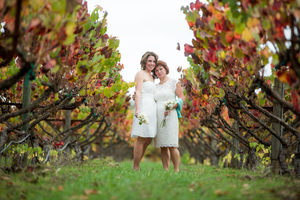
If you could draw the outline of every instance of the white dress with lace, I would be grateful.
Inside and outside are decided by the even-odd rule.
[[[164,102],[176,99],[176,93],[175,95],[176,85],[177,84],[179,80],[170,78],[168,81],[161,85],[157,84],[156,85],[156,90],[154,96],[155,102],[156,100],[157,114],[157,134],[155,138],[154,139],[154,146],[155,148],[166,147],[178,147],[178,137],[179,131],[178,118],[177,114],[176,109],[171,110],[170,114],[166,117],[166,124],[164,127],[160,127],[161,122],[164,118],[164,114],[165,110],[164,106]]]
[[[139,137],[150,138],[154,138],[156,135],[157,129],[156,108],[156,104],[154,100],[154,93],[156,89],[156,86],[154,82],[150,81],[145,81],[147,82],[143,82],[143,85],[141,95],[140,103],[139,107],[141,112],[144,113],[149,120],[149,124],[142,123],[144,124],[140,125],[139,126],[139,121],[134,115],[133,120],[133,124],[132,128],[131,137],[135,138]]]

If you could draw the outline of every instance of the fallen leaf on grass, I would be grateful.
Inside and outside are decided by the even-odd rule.
[[[64,189],[62,185],[59,185],[58,188],[59,191],[63,191]]]
[[[40,177],[37,177],[33,179],[27,178],[24,179],[25,181],[36,184],[38,182],[39,178]]]
[[[10,186],[14,185],[15,184],[11,181],[9,181],[6,183]]]
[[[84,189],[83,192],[84,195],[95,194],[102,194],[102,191],[98,191],[94,189]]]
[[[28,167],[27,170],[27,172],[31,172],[35,169],[32,167]]]
[[[57,174],[61,169],[62,168],[58,168],[55,172]]]
[[[1,177],[2,180],[5,180],[10,181],[11,180],[10,177]]]
[[[228,194],[228,191],[222,191],[219,189],[218,188],[215,192],[215,194],[219,196],[223,196]]]

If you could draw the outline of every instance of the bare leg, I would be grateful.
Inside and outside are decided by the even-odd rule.
[[[144,150],[144,146],[148,138],[146,138],[138,137],[137,141],[134,148],[134,163],[132,169],[136,170],[140,170],[139,166],[140,164],[140,162],[145,151]]]
[[[165,170],[169,171],[169,169],[170,155],[169,148],[167,147],[162,147],[161,150],[161,157],[164,170],[167,171]]]
[[[143,150],[141,159],[141,161],[143,157],[146,150],[146,149],[151,142],[152,140],[152,138],[146,138],[146,141],[143,147]]]
[[[177,148],[175,147],[169,147],[170,151],[171,158],[174,166],[174,170],[175,172],[179,172],[179,166],[180,158],[180,154]]]

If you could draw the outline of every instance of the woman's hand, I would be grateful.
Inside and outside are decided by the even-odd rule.
[[[164,116],[166,116],[170,114],[171,110],[167,110],[169,111],[165,111]]]
[[[135,102],[136,93],[135,90],[133,96],[132,94],[132,98]]]
[[[141,113],[140,110],[137,110],[134,115],[135,117],[139,117],[137,116]]]

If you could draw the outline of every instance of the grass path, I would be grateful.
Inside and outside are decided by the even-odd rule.
[[[120,199],[181,199],[253,199],[300,199],[300,194],[299,189],[300,181],[285,177],[266,177],[258,172],[253,172],[245,170],[224,169],[216,167],[195,165],[193,166],[181,166],[179,173],[169,172],[163,172],[161,163],[145,162],[141,163],[141,172],[131,171],[132,163],[130,162],[115,163],[107,159],[102,160],[96,160],[80,165],[67,166],[62,168],[56,167],[35,169],[31,172],[25,172],[18,174],[0,174],[0,199],[76,199],[109,199],[113,200]]]

